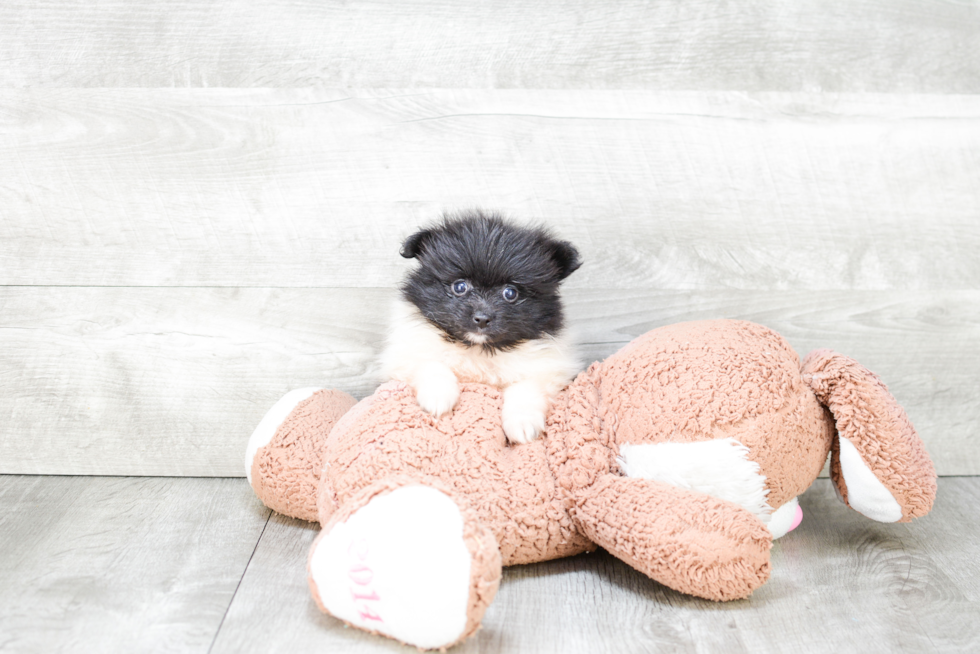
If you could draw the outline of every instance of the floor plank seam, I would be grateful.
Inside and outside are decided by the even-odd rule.
[[[248,572],[249,568],[266,530],[270,522],[273,511],[269,508],[263,528],[258,537],[251,553],[229,602],[216,630],[216,632],[208,649],[208,654],[210,654],[220,634],[228,614],[234,602],[245,576]]]

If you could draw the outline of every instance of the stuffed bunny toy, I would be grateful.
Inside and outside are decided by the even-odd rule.
[[[796,499],[819,475],[830,453],[830,475],[843,503],[874,520],[900,523],[928,513],[936,493],[935,468],[905,413],[881,381],[854,360],[828,350],[816,350],[802,361],[781,335],[750,322],[723,320],[678,324],[651,331],[581,373],[553,402],[543,438],[520,446],[509,444],[501,427],[501,390],[490,386],[463,383],[458,405],[439,419],[420,409],[409,386],[391,381],[360,402],[337,390],[302,389],[285,395],[266,415],[248,443],[246,469],[252,488],[266,505],[286,515],[319,522],[322,529],[309,554],[308,573],[313,598],[321,609],[354,626],[424,648],[445,648],[473,634],[498,587],[502,565],[531,563],[603,548],[650,578],[681,592],[717,601],[746,598],[769,578],[772,541],[795,527],[803,516]]]

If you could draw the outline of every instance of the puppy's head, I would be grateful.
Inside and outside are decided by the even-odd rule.
[[[440,224],[413,234],[403,244],[401,256],[418,259],[419,265],[407,278],[401,288],[403,298],[415,305],[424,317],[442,330],[450,341],[482,346],[489,351],[506,348],[562,330],[563,320],[558,284],[581,265],[577,250],[569,243],[555,239],[544,230],[513,225],[492,214],[471,212],[444,218]]]

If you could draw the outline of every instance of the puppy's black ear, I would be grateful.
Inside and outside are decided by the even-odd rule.
[[[405,258],[415,258],[423,251],[425,242],[432,236],[432,230],[421,230],[408,237],[403,243],[400,252],[401,256]]]
[[[572,244],[565,241],[552,241],[549,246],[551,252],[551,256],[558,268],[560,273],[559,280],[563,280],[580,267],[582,263],[577,250]]]

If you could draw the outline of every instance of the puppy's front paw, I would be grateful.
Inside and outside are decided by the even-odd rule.
[[[455,405],[458,400],[459,394],[458,385],[454,382],[450,384],[432,384],[420,385],[416,390],[418,403],[425,411],[437,417],[449,412]]]
[[[535,384],[521,382],[508,387],[504,392],[504,399],[502,413],[502,424],[505,434],[511,443],[526,443],[537,439],[545,429],[545,416],[549,401]]]
[[[503,429],[509,441],[513,443],[526,443],[537,439],[544,430],[545,417],[543,413],[535,412],[529,412],[523,415],[515,415],[514,411],[508,412],[505,405],[503,419]]]
[[[451,370],[444,365],[432,363],[424,367],[415,375],[414,384],[418,403],[425,411],[437,417],[449,412],[457,403],[459,396],[459,389],[457,379]]]

